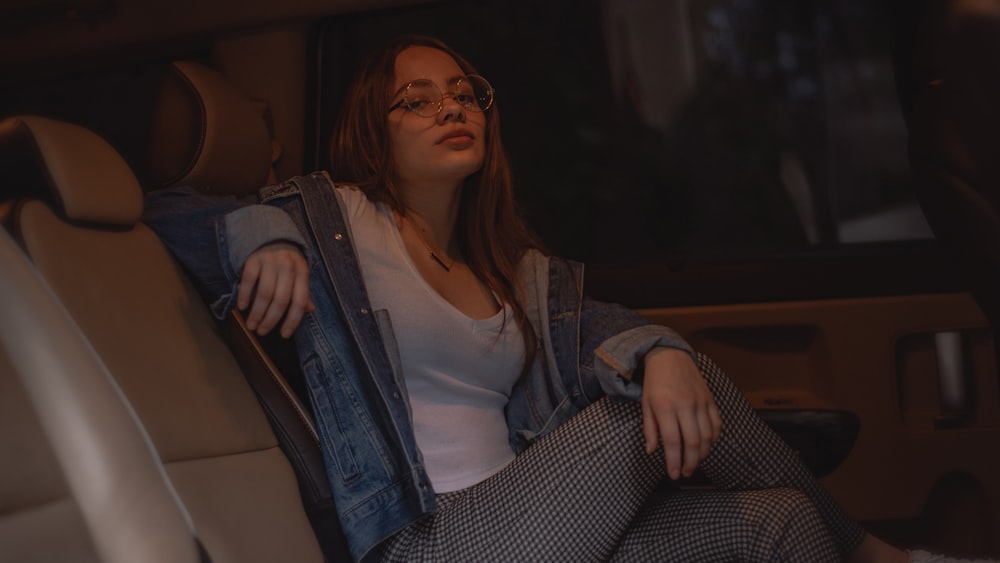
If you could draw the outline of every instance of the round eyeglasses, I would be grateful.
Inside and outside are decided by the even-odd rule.
[[[450,96],[467,111],[483,112],[490,108],[494,100],[494,89],[484,77],[476,75],[469,75],[453,79],[448,86],[448,94],[443,93],[439,86],[429,79],[417,79],[406,84],[397,94],[402,93],[403,98],[391,106],[387,112],[390,113],[398,108],[403,107],[422,117],[434,117],[443,109],[445,96]]]

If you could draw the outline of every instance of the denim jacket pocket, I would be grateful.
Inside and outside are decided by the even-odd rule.
[[[352,482],[361,476],[357,457],[351,445],[352,441],[341,418],[343,414],[337,406],[335,398],[331,394],[331,386],[327,381],[333,374],[324,373],[323,363],[318,356],[314,355],[303,362],[303,370],[318,418],[328,422],[319,426],[320,438],[324,443],[323,451],[327,456],[328,472],[334,477],[333,472],[345,483]],[[330,366],[335,370],[337,366]]]

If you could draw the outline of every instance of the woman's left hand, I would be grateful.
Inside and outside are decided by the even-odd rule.
[[[721,416],[712,395],[689,353],[678,349],[658,347],[646,354],[642,396],[643,428],[647,453],[654,453],[658,443],[662,441],[667,472],[671,479],[691,476],[700,462],[706,458],[711,447],[719,437],[722,425]]]

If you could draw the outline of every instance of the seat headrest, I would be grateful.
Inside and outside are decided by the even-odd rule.
[[[237,90],[218,72],[196,63],[182,61],[169,64],[157,101],[153,119],[149,158],[150,189],[181,185],[192,186],[206,193],[217,194],[244,195],[254,193],[267,182],[272,162],[272,143],[261,105]]]
[[[0,122],[0,187],[5,195],[38,197],[48,202],[58,211],[71,220],[125,226],[134,225],[141,217],[143,206],[142,191],[134,173],[119,153],[106,141],[94,132],[73,124],[36,116],[14,116]]]

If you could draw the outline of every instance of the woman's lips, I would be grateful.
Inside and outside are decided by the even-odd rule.
[[[448,133],[444,135],[439,139],[438,144],[442,144],[451,146],[471,144],[474,140],[474,135],[469,131],[463,129],[459,129]]]

